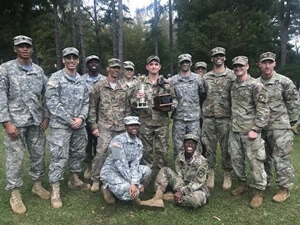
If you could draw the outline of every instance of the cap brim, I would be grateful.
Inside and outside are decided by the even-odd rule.
[[[126,69],[133,69],[134,71],[134,67],[128,66],[124,67]]]
[[[109,67],[120,67],[120,68],[122,67],[118,64],[111,64],[113,65],[109,65]]]
[[[276,61],[272,58],[264,58],[259,61],[262,62],[268,60],[275,62]]]

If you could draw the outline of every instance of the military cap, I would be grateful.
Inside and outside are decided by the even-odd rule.
[[[183,61],[187,61],[191,62],[192,56],[189,54],[182,54],[178,56],[179,63],[181,63]]]
[[[14,46],[16,46],[20,44],[24,44],[22,43],[28,44],[32,46],[32,39],[29,37],[23,35],[19,35],[13,38],[14,42]]]
[[[239,64],[240,65],[246,66],[244,65],[248,64],[248,57],[244,56],[237,56],[234,58],[233,59],[232,61],[233,65]]]
[[[108,60],[108,66],[111,67],[120,67],[121,69],[121,61],[119,59],[115,58],[112,58]]]
[[[63,49],[62,53],[63,57],[64,57],[68,55],[73,54],[77,56],[78,58],[79,56],[79,52],[76,48],[72,47],[68,47],[64,49]]]
[[[135,66],[133,62],[129,61],[125,61],[124,63],[123,61],[123,67],[126,69],[130,69],[134,70],[135,68]]]
[[[200,61],[202,62],[198,62],[195,64],[195,68],[202,67],[206,69],[207,67],[207,63]]]
[[[216,47],[212,49],[211,52],[211,56],[218,55],[216,54],[221,54],[225,55],[226,52],[224,48],[222,47]]]
[[[271,60],[271,61],[275,62],[276,56],[277,55],[271,52],[264,52],[266,53],[262,53],[260,56],[260,62],[267,60]]]
[[[197,142],[199,142],[199,139],[197,135],[193,134],[185,134],[184,136],[184,140],[193,140]]]
[[[94,59],[99,61],[100,63],[100,60],[98,56],[94,55],[89,55],[91,56],[86,57],[85,61],[87,64],[90,60]]]
[[[146,61],[147,65],[148,64],[152,61],[154,60],[158,62],[159,64],[160,62],[160,58],[158,56],[152,55],[148,57]]]
[[[134,116],[128,116],[124,118],[124,121],[125,125],[129,125],[136,124],[140,125],[139,118],[140,117]]]

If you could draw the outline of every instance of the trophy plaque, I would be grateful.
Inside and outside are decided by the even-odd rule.
[[[173,103],[173,100],[171,94],[158,94],[160,95],[156,95],[153,99],[154,105],[154,109],[162,111],[171,111],[171,107]]]

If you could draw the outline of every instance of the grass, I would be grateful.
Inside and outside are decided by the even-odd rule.
[[[122,202],[118,201],[113,205],[107,205],[103,199],[101,193],[83,192],[67,189],[68,171],[65,174],[65,180],[61,185],[61,193],[63,201],[63,208],[59,209],[53,209],[50,204],[50,201],[42,200],[31,194],[32,183],[28,173],[28,153],[24,165],[23,179],[24,184],[20,191],[28,211],[23,215],[15,215],[11,210],[9,204],[10,192],[5,191],[5,154],[3,142],[3,128],[0,128],[0,169],[0,224],[3,225],[66,225],[70,224],[75,225],[93,225],[98,224],[117,225],[158,225],[162,224],[167,225],[194,225],[198,224],[213,225],[277,225],[293,225],[299,223],[300,205],[300,192],[299,188],[300,182],[300,152],[296,151],[300,148],[300,136],[295,138],[294,147],[292,154],[292,159],[296,174],[294,187],[291,193],[291,197],[285,202],[281,204],[272,203],[271,199],[277,190],[273,179],[272,186],[265,191],[265,198],[262,207],[258,209],[250,209],[249,202],[253,193],[250,192],[238,197],[231,196],[229,191],[223,191],[221,187],[222,181],[222,171],[218,168],[216,180],[216,186],[211,195],[209,203],[204,207],[194,210],[190,210],[179,207],[169,203],[165,203],[165,210],[154,210],[145,208],[141,208],[130,202]],[[143,199],[149,199],[153,194],[153,185],[151,185],[141,197]],[[46,175],[43,181],[45,188],[50,189]],[[49,158],[49,153],[47,148],[46,166],[48,174]],[[170,152],[169,160],[171,165],[172,153]],[[238,185],[235,178],[233,185]],[[157,171],[153,171],[154,175],[156,175]]]

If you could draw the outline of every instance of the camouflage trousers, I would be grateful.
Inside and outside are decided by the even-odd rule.
[[[262,139],[260,134],[256,139],[252,140],[248,139],[247,134],[232,132],[231,130],[229,140],[229,151],[231,156],[231,160],[232,166],[239,180],[246,181],[245,163],[245,159],[247,159],[249,163],[250,171],[253,183],[251,186],[256,189],[261,190],[265,190],[267,183],[267,177],[266,173],[264,169],[264,161],[266,158],[266,156],[264,144],[264,140]]]
[[[284,188],[291,189],[293,185],[294,177],[294,169],[291,162],[290,154],[292,149],[293,143],[293,134],[291,130],[288,129],[284,130],[266,130],[262,132],[262,136],[265,141],[266,157],[265,166],[266,173],[267,171],[268,181],[272,176],[272,164],[274,164],[276,176],[276,182],[277,186]]]
[[[103,165],[107,156],[107,149],[112,138],[117,135],[122,133],[125,131],[110,131],[105,128],[99,128],[100,135],[97,140],[97,147],[96,149],[97,151],[92,162],[91,179],[91,180],[95,181],[99,181],[100,179],[100,172]]]
[[[171,169],[167,167],[165,167],[161,169],[160,170],[156,177],[155,184],[155,190],[159,189],[165,192],[167,187],[170,186],[176,192],[175,187],[182,187],[187,185],[183,179],[179,176]],[[204,205],[207,203],[210,193],[208,187],[204,186],[199,189],[195,191],[193,191],[188,194],[183,196],[181,202],[179,202],[179,205],[185,207],[189,207],[196,208]]]
[[[206,154],[210,169],[211,168],[215,168],[216,166],[216,159],[217,143],[219,142],[220,143],[221,151],[221,156],[222,166],[223,170],[230,171],[232,170],[230,155],[228,151],[228,144],[229,134],[231,123],[231,119],[229,118],[212,118],[204,117],[203,120],[203,124],[202,135],[201,140],[206,149],[207,153]]]
[[[52,128],[48,137],[51,160],[50,159],[49,174],[49,182],[51,183],[58,182],[64,179],[63,174],[64,176],[64,168],[68,163],[68,168],[70,172],[74,172],[79,173],[81,172],[81,164],[85,156],[85,149],[87,142],[87,136],[85,127],[76,130],[69,128],[68,129]]]
[[[86,148],[86,153],[85,157],[84,162],[89,163],[91,163],[93,159],[96,154],[97,139],[98,138],[93,135],[91,130],[89,126],[86,126],[87,136],[88,136],[88,140]]]
[[[198,136],[199,140],[200,140],[201,129],[200,126],[200,120],[190,121],[177,120],[173,120],[172,134],[172,138],[174,145],[174,161],[179,153],[179,152],[183,151],[183,145],[184,135],[187,134],[194,134]]]
[[[146,165],[148,165],[151,169],[154,163],[154,154],[155,156],[157,168],[161,168],[167,165],[167,154],[169,146],[169,140],[168,125],[160,126],[151,126],[142,124],[140,127],[139,131],[138,136],[141,140],[143,144],[144,149],[143,151],[142,164]]]
[[[130,191],[129,193],[131,182],[129,181],[124,179],[121,173],[117,173],[117,172],[112,170],[110,174],[108,175],[111,177],[115,177],[115,182],[113,183],[109,183],[105,180],[102,180],[104,187],[108,187],[110,191],[114,194],[114,196],[121,200],[128,201],[133,199],[130,195]],[[140,165],[139,170],[142,175],[141,182],[140,184],[144,185],[144,188],[148,186],[151,180],[151,170],[148,166]],[[106,177],[108,176],[104,176],[102,177]]]
[[[19,139],[12,141],[9,136],[4,129],[4,143],[6,154],[6,177],[7,181],[6,190],[10,190],[21,187],[23,184],[22,177],[22,168],[26,146],[29,152],[30,158],[30,165],[29,174],[32,180],[41,180],[45,174],[45,138],[44,131],[40,130],[40,126],[29,126],[27,127],[17,128],[19,133]]]

